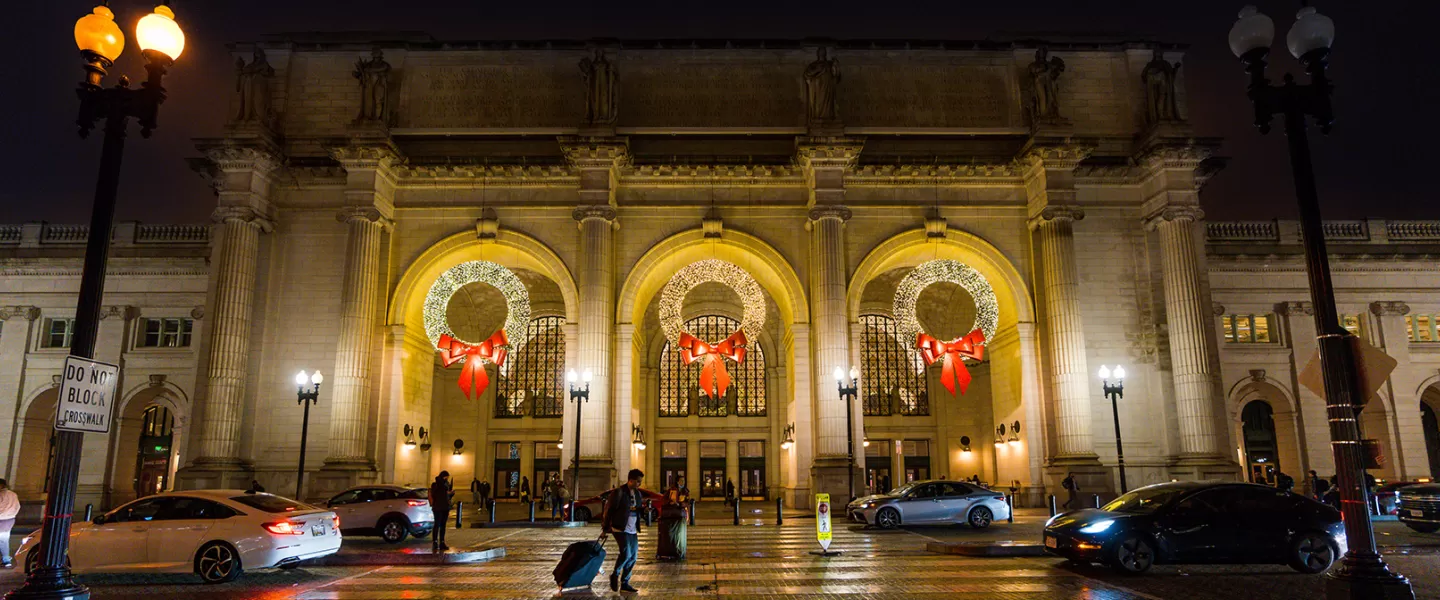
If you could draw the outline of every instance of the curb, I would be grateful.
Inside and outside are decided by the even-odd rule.
[[[1026,542],[1000,541],[998,542],[965,542],[955,543],[927,542],[925,549],[929,552],[944,554],[980,557],[1038,557],[1047,555],[1042,544]]]
[[[306,566],[369,566],[392,565],[456,565],[480,563],[502,558],[507,555],[504,546],[470,550],[452,550],[437,554],[429,552],[371,552],[343,554],[339,553],[303,562]]]
[[[586,523],[578,521],[538,521],[534,522],[524,521],[498,521],[494,523],[484,522],[477,522],[469,524],[467,528],[477,529],[500,528],[541,528],[546,529],[583,527]]]

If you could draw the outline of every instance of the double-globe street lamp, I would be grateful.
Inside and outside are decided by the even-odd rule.
[[[138,89],[129,89],[129,79],[122,75],[116,87],[102,88],[101,82],[125,46],[125,38],[109,8],[103,2],[77,21],[73,33],[84,62],[85,77],[76,90],[81,104],[76,122],[81,138],[87,137],[98,121],[104,120],[104,140],[87,241],[70,354],[85,359],[93,358],[102,301],[104,278],[113,223],[123,151],[129,118],[135,117],[140,123],[142,136],[147,137],[157,125],[158,107],[167,98],[161,81],[166,71],[181,54],[186,42],[170,8],[163,2],[136,24],[136,40],[146,61],[147,78]],[[78,432],[57,430],[49,480],[51,484],[46,497],[38,560],[21,587],[7,594],[7,598],[89,598],[89,590],[75,581],[66,563],[66,559],[84,435]]]
[[[1330,434],[1348,549],[1340,567],[1329,572],[1327,580],[1328,598],[1414,598],[1408,579],[1390,570],[1377,551],[1368,508],[1368,492],[1362,474],[1365,459],[1356,416],[1371,392],[1361,387],[1357,369],[1356,337],[1339,325],[1307,133],[1307,118],[1313,118],[1323,134],[1328,133],[1334,120],[1330,98],[1333,87],[1325,72],[1335,31],[1333,21],[1309,6],[1302,7],[1285,40],[1290,53],[1302,63],[1311,81],[1300,85],[1287,73],[1281,86],[1272,85],[1264,74],[1275,32],[1274,21],[1251,6],[1245,6],[1227,37],[1233,53],[1241,59],[1249,76],[1248,95],[1255,109],[1255,124],[1262,133],[1268,133],[1273,115],[1282,113],[1296,191],[1322,371]]]
[[[590,369],[585,369],[582,375],[577,374],[576,370],[572,368],[567,373],[566,377],[570,400],[575,403],[576,416],[572,467],[574,471],[571,493],[572,500],[569,514],[572,521],[578,518],[576,511],[580,497],[580,439],[582,422],[581,417],[583,403],[588,401],[590,389],[590,383],[594,376]],[[577,387],[574,383],[583,378],[585,385],[583,389]]]
[[[1117,453],[1117,462],[1121,495],[1128,492],[1128,486],[1123,455],[1123,446],[1118,411],[1118,400],[1123,397],[1123,386],[1125,375],[1125,369],[1118,364],[1113,370],[1102,364],[1098,371],[1098,375],[1102,382],[1102,389],[1105,396],[1111,400]]]
[[[300,444],[295,499],[303,501],[302,493],[305,470],[306,448],[308,436],[308,425],[310,406],[317,403],[321,384],[324,380],[319,370],[308,376],[303,370],[296,375],[294,380],[297,386],[297,402],[303,406],[302,433]],[[307,388],[307,383],[312,384]]]
[[[854,475],[858,467],[854,447],[854,418],[855,400],[858,395],[858,369],[852,366],[849,372],[849,387],[846,386],[846,372],[838,366],[833,370],[833,375],[836,381],[840,397],[845,404],[847,421],[847,449],[848,493],[849,501],[853,501],[855,497]],[[865,444],[868,448],[868,438]]]

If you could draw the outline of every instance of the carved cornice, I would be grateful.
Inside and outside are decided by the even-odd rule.
[[[848,207],[836,205],[818,205],[811,208],[808,213],[808,221],[813,222],[828,219],[837,219],[843,222],[848,221],[852,216],[852,212]]]
[[[207,276],[210,272],[209,268],[203,265],[193,266],[180,265],[151,267],[141,266],[117,266],[112,263],[106,270],[107,277],[143,276],[148,277],[172,277]],[[82,267],[76,266],[2,265],[0,269],[0,277],[78,277],[82,275]]]
[[[1047,169],[1072,170],[1093,153],[1095,146],[1087,144],[1037,144],[1026,147],[1017,159],[1017,163],[1033,168],[1039,167]]]
[[[1073,174],[1078,183],[1084,183],[1093,185],[1102,184],[1119,185],[1136,184],[1140,182],[1144,173],[1142,169],[1132,164],[1101,164],[1097,165],[1079,165],[1074,169]]]
[[[331,147],[327,149],[331,158],[342,165],[347,170],[371,170],[392,167],[403,162],[403,158],[393,146],[386,144],[367,144],[365,145],[355,145]]]
[[[220,206],[213,211],[211,217],[213,222],[226,225],[237,224],[252,224],[259,227],[263,231],[268,233],[274,230],[274,222],[251,207],[233,206]]]
[[[1398,301],[1377,301],[1371,303],[1369,308],[1372,313],[1378,316],[1403,316],[1410,313],[1410,308],[1406,303]]]
[[[355,206],[341,208],[336,215],[337,221],[348,224],[357,221],[363,221],[376,224],[386,230],[392,230],[395,222],[383,213],[380,209],[374,206]]]
[[[0,307],[0,321],[22,317],[29,321],[34,321],[41,316],[41,308],[33,306],[9,306],[7,307]]]
[[[632,184],[661,183],[671,184],[692,181],[704,181],[710,183],[722,183],[728,186],[758,185],[769,186],[788,181],[797,184],[804,184],[804,173],[795,165],[757,165],[751,164],[727,165],[655,164],[640,165],[628,165],[620,170],[619,175],[622,181]]]
[[[856,167],[854,171],[847,176],[847,185],[851,183],[877,185],[934,185],[938,183],[956,183],[968,180],[983,181],[992,183],[996,180],[1011,180],[1016,183],[1022,176],[1022,171],[1013,163],[985,163],[981,164],[895,164],[887,165],[869,164]]]
[[[1175,144],[1157,144],[1144,149],[1136,158],[1136,163],[1142,165],[1148,170],[1171,169],[1196,169],[1205,161],[1214,155],[1214,146],[1185,143]]]
[[[600,219],[612,222],[616,220],[617,216],[617,212],[614,207],[606,205],[592,205],[590,206],[580,206],[575,208],[572,212],[572,217],[577,221],[582,223],[591,219]]]
[[[1072,222],[1084,219],[1085,213],[1083,207],[1072,205],[1051,205],[1042,209],[1039,214],[1029,220],[1028,225],[1031,231],[1048,222]]]
[[[1163,222],[1179,222],[1192,223],[1204,219],[1204,211],[1197,206],[1167,206],[1156,213],[1145,219],[1145,226],[1147,230],[1155,230]]]
[[[129,321],[139,316],[139,308],[127,305],[107,305],[102,307],[102,310],[99,316],[101,320],[106,320],[112,317],[118,317],[125,321]]]
[[[629,164],[631,158],[629,153],[628,138],[618,137],[560,136],[559,142],[562,153],[569,164],[576,169],[617,168]]]
[[[801,137],[796,139],[796,161],[803,168],[837,168],[850,169],[854,167],[863,149],[865,138],[853,137]]]
[[[470,164],[420,165],[406,164],[395,167],[397,175],[409,183],[420,181],[504,186],[509,187],[541,185],[560,185],[573,186],[577,178],[565,165],[492,165],[475,163]]]
[[[222,171],[235,171],[252,170],[264,173],[270,172],[281,166],[283,161],[278,154],[263,149],[247,146],[221,145],[205,149],[205,156],[214,166]]]
[[[1289,301],[1275,304],[1275,309],[1277,313],[1288,316],[1314,316],[1314,307],[1312,303],[1308,301]]]

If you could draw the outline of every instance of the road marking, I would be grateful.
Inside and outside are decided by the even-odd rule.
[[[1036,558],[1026,558],[1025,561],[1038,563],[1050,569],[1074,576],[1099,587],[1111,588],[1149,600],[1166,600],[1163,598],[1142,592],[1125,586],[1093,578],[1069,569],[1064,569],[1054,564],[1045,564],[1044,559]]]
[[[312,588],[306,591],[312,591],[343,583],[383,571],[389,570],[392,566],[382,566],[377,568],[350,576],[335,580],[325,584]]]

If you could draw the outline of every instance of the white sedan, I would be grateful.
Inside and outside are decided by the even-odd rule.
[[[1009,518],[1011,510],[1003,494],[967,483],[947,481],[922,481],[910,483],[887,494],[859,498],[846,506],[851,520],[890,529],[904,525],[937,524],[967,524],[976,529],[986,528],[995,521]]]
[[[77,574],[139,572],[196,573],[207,583],[222,583],[236,579],[245,568],[292,568],[305,560],[337,553],[343,541],[337,514],[275,495],[237,490],[197,490],[167,493],[141,498],[95,518],[93,522],[75,522],[70,530],[69,557],[72,570]],[[25,538],[15,554],[29,572],[36,567],[39,532]]]

